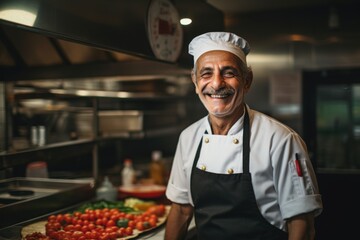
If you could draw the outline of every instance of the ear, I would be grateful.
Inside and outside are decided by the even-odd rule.
[[[245,79],[245,87],[244,85],[245,92],[248,92],[250,89],[253,79],[253,73],[251,69],[250,68],[246,78]]]
[[[193,83],[194,83],[195,87],[195,91],[198,95],[199,93],[199,91],[196,78],[196,73],[194,72],[194,68],[191,72],[191,78]]]

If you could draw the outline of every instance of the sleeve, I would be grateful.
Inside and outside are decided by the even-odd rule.
[[[180,136],[179,140],[175,154],[171,170],[170,176],[167,187],[166,192],[166,197],[171,201],[176,203],[185,204],[190,203],[189,198],[189,192],[187,184],[187,177],[184,160],[181,141],[182,137]]]
[[[323,208],[316,177],[312,164],[309,158],[305,144],[299,135],[293,132],[283,139],[282,138],[282,143],[278,144],[272,156],[274,163],[274,176],[275,187],[278,194],[279,203],[283,219],[287,219],[303,213],[314,212],[316,216],[320,214]]]

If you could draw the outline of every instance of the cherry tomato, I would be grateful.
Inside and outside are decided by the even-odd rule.
[[[108,220],[106,224],[106,227],[110,227],[115,226],[115,221],[113,220]]]
[[[144,229],[143,223],[144,222],[140,221],[136,223],[136,229],[140,231],[143,231]]]
[[[163,216],[165,213],[165,206],[163,205],[153,205],[155,206],[151,206],[147,211],[150,215],[153,214],[157,215],[159,217]]]
[[[149,221],[150,226],[152,227],[156,227],[157,225],[157,220],[153,218],[150,218]]]
[[[133,230],[136,226],[136,224],[134,220],[130,220],[128,223],[128,227],[132,228]]]
[[[125,232],[126,236],[131,236],[133,233],[133,228],[129,227],[126,227]]]

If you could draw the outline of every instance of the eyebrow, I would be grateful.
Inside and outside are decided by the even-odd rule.
[[[213,68],[211,67],[207,67],[200,69],[199,74],[201,74],[208,71],[213,71]]]

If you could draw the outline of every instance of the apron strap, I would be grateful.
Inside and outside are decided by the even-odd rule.
[[[243,125],[243,172],[245,173],[249,173],[249,163],[250,145],[250,128],[249,117],[248,112],[246,106],[245,108],[245,113]]]

